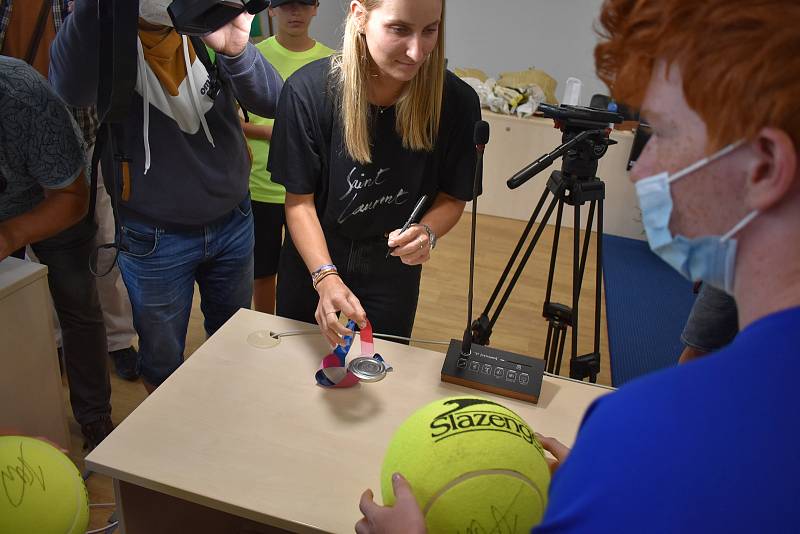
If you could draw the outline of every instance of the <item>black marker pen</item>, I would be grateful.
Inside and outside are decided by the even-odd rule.
[[[409,218],[406,222],[401,229],[400,233],[398,235],[402,234],[406,230],[413,224],[417,222],[420,215],[423,207],[427,199],[427,195],[423,195],[419,200],[413,210]],[[397,247],[393,247],[389,249],[386,255],[387,260],[391,254]]]

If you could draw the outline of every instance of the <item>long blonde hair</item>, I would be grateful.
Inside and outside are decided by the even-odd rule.
[[[370,107],[367,90],[369,76],[369,54],[357,15],[350,11],[345,23],[342,51],[333,58],[331,74],[339,96],[338,111],[344,130],[344,145],[350,157],[363,164],[371,163]],[[419,151],[432,151],[438,134],[445,75],[444,25],[445,13],[445,0],[441,0],[442,10],[436,45],[396,105],[396,131],[401,138],[404,148]],[[382,0],[362,0],[362,4],[368,13],[381,5]]]

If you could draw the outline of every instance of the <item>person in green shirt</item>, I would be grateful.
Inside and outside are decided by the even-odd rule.
[[[252,166],[250,180],[250,189],[252,200],[255,230],[254,271],[254,308],[258,311],[274,313],[276,278],[279,256],[282,243],[282,231],[285,224],[284,204],[285,200],[285,190],[283,186],[272,181],[270,173],[266,170],[273,120],[260,117],[250,114],[250,122],[242,125],[252,152]],[[271,0],[269,14],[277,23],[277,31],[275,35],[257,44],[256,47],[275,68],[285,80],[299,68],[315,60],[330,56],[335,51],[309,37],[309,26],[318,9],[318,0]]]

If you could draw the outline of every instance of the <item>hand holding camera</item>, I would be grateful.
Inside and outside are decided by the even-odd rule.
[[[249,37],[250,27],[254,15],[268,8],[270,4],[269,0],[250,0],[246,2],[226,0],[157,0],[168,2],[167,11],[172,24],[179,33],[192,36],[210,37],[214,44],[206,40],[207,44],[216,50],[226,55],[237,55],[236,48],[240,40],[239,29],[246,32],[245,39]],[[232,31],[217,35],[218,30],[223,30],[230,27]],[[244,13],[252,16],[242,17]]]
[[[237,56],[243,52],[248,42],[252,22],[255,16],[243,10],[241,13],[229,22],[215,31],[202,37],[203,40],[206,44],[217,52],[226,56],[233,57]]]

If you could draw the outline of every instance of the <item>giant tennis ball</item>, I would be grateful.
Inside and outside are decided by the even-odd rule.
[[[86,488],[79,472],[69,458],[55,447],[41,440],[18,436],[0,436],[0,533],[75,534],[86,532],[89,519],[88,498]]]
[[[399,472],[407,479],[422,510],[430,533],[482,532],[525,533],[541,521],[546,503],[550,474],[543,450],[530,428],[518,415],[496,402],[476,397],[456,397],[438,400],[422,408],[409,417],[395,432],[385,456],[381,474],[384,505],[394,505],[395,499],[391,479],[392,473]]]

